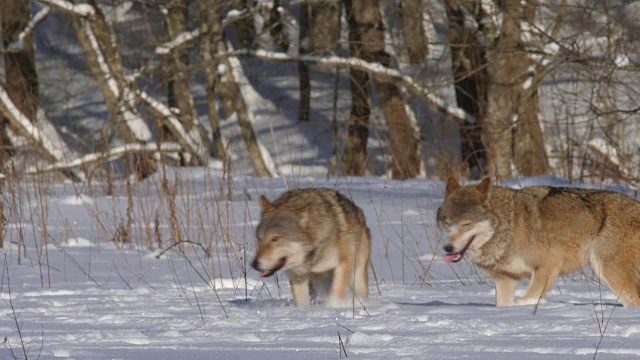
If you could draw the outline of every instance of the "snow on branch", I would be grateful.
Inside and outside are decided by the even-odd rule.
[[[398,82],[425,102],[436,108],[440,112],[447,114],[460,121],[465,121],[469,123],[475,123],[475,118],[457,106],[448,104],[442,99],[415,82],[410,76],[406,75],[395,69],[389,68],[377,63],[368,62],[358,58],[347,58],[335,56],[315,56],[311,55],[297,56],[292,56],[285,53],[260,50],[237,50],[225,55],[227,56],[246,56],[259,58],[264,60],[279,61],[300,61],[343,68],[353,68],[364,71],[367,71],[379,77],[384,78]]]
[[[154,112],[168,122],[168,126],[172,128],[181,143],[192,153],[197,154],[200,159],[207,159],[207,150],[204,145],[198,141],[186,131],[181,121],[174,114],[169,107],[155,99],[142,90],[137,90],[136,95]]]
[[[29,138],[31,142],[38,144],[43,149],[56,161],[62,160],[64,156],[64,152],[53,144],[49,139],[51,138],[45,134],[36,126],[32,122],[25,114],[20,111],[11,99],[4,86],[0,86],[0,110],[6,117],[10,119],[13,125],[20,130],[20,133]]]
[[[135,106],[134,96],[126,88],[123,94],[113,73],[102,50],[91,21],[82,17],[80,20],[83,29],[89,40],[90,46],[96,57],[99,69],[114,98],[123,100],[120,105],[124,120],[131,132],[138,141],[146,142],[150,140],[152,136],[151,132],[145,122],[138,113],[132,110]]]
[[[45,172],[58,171],[77,168],[83,166],[94,163],[113,161],[129,153],[140,153],[144,152],[157,153],[161,153],[179,152],[183,150],[179,144],[175,143],[164,143],[160,144],[152,143],[147,143],[143,144],[137,143],[129,143],[118,147],[113,148],[103,153],[93,153],[85,155],[72,161],[62,161],[42,167],[31,167],[25,170],[26,175],[32,175]]]
[[[25,27],[19,35],[16,41],[7,46],[8,51],[13,50],[22,49],[25,37],[29,36],[33,31],[37,25],[45,19],[52,9],[48,6],[44,6],[40,11],[33,16]]]
[[[95,10],[93,6],[89,4],[74,4],[71,2],[64,0],[38,0],[39,2],[64,11],[72,13],[78,16],[85,17],[91,17],[95,15]]]
[[[180,34],[178,34],[175,38],[156,47],[154,53],[160,55],[165,55],[170,53],[174,49],[193,40],[198,38],[202,33],[201,29],[198,28],[193,30],[184,32]]]

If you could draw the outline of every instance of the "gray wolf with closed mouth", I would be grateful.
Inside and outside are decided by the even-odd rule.
[[[257,253],[252,265],[265,278],[280,270],[284,271],[290,281],[293,298],[297,307],[309,307],[314,290],[323,293],[323,289],[329,293],[325,303],[329,306],[338,307],[348,306],[354,293],[358,300],[365,300],[368,296],[368,268],[371,247],[370,232],[366,225],[364,213],[351,201],[336,191],[322,188],[289,190],[272,203],[263,194],[260,198],[261,210],[261,220],[256,230],[257,246]]]
[[[534,304],[542,301],[559,276],[577,271],[589,264],[625,306],[640,306],[640,203],[621,193],[590,189],[547,187],[532,187],[516,190],[500,187],[492,187],[489,179],[485,179],[477,186],[462,187],[453,177],[446,184],[445,198],[437,213],[437,220],[444,230],[448,243],[444,245],[446,263],[459,262],[465,255],[495,281],[497,306],[514,305],[514,292],[520,279],[530,278],[530,284],[522,299],[516,304]]]

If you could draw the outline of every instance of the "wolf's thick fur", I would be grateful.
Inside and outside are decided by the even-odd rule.
[[[311,298],[310,291],[328,287],[329,296],[326,302],[328,306],[348,306],[350,295],[354,293],[361,300],[368,298],[368,268],[371,244],[369,230],[366,225],[364,214],[353,202],[334,190],[318,188],[312,189],[297,189],[286,192],[271,204],[263,195],[260,199],[262,213],[260,223],[256,230],[258,245],[257,254],[252,266],[259,271],[264,278],[279,270],[283,270],[289,278],[295,304],[299,307],[306,307],[310,305]]]
[[[514,293],[518,280],[529,277],[530,284],[520,304],[529,304],[544,300],[545,295],[554,284],[558,276],[574,272],[589,264],[626,306],[640,306],[640,203],[620,193],[586,189],[546,187],[532,187],[516,190],[491,186],[488,178],[476,187],[460,187],[456,179],[450,178],[446,186],[444,202],[438,210],[438,223],[442,225],[448,238],[448,243],[444,246],[447,262],[457,262],[465,255],[495,280],[497,306],[514,305]]]

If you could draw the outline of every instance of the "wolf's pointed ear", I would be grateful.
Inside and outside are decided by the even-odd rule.
[[[476,188],[482,195],[486,195],[489,190],[491,185],[491,181],[489,177],[485,178],[485,180],[484,178],[480,184],[476,186]]]
[[[275,206],[263,195],[261,195],[259,200],[260,200],[261,211],[262,213],[263,214],[275,208]]]
[[[459,187],[459,184],[457,180],[453,177],[449,177],[449,178],[446,185],[445,192],[445,197],[446,197],[452,192]]]

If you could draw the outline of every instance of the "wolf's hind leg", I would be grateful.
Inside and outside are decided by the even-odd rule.
[[[619,299],[625,307],[640,307],[640,296],[639,292],[640,288],[640,284],[638,284],[638,280],[634,274],[634,266],[627,264],[621,265],[607,264],[609,265],[601,268],[601,276],[607,284],[611,290]]]
[[[559,267],[551,265],[547,266],[541,267],[534,271],[531,278],[531,282],[527,290],[519,304],[523,305],[528,304],[534,304],[541,303],[546,301],[545,297],[547,293],[553,286],[559,274]]]
[[[358,243],[358,248],[355,253],[355,271],[353,280],[355,293],[360,300],[367,300],[369,291],[368,284],[368,271],[370,259],[371,240],[369,231],[366,228],[362,234]]]
[[[348,305],[346,302],[346,296],[351,289],[350,285],[354,275],[354,254],[352,253],[342,256],[338,265],[334,270],[330,296],[327,300],[327,305],[330,307],[343,307]]]

